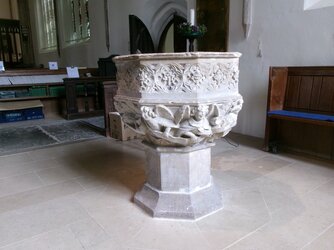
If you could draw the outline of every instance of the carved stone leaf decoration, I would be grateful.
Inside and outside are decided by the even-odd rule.
[[[161,64],[156,66],[156,71],[155,80],[156,86],[155,91],[164,91],[162,92],[176,91],[182,87],[183,71],[182,66],[179,64],[175,64],[163,65]]]
[[[137,68],[135,63],[130,62],[123,65],[118,69],[117,74],[118,88],[123,90],[130,91],[138,91],[138,89],[140,85],[136,77],[138,74],[139,69]]]
[[[214,89],[218,89],[221,88],[222,85],[226,84],[226,80],[227,76],[224,73],[222,65],[216,64],[218,65],[213,65],[212,70],[211,69],[209,80],[210,78],[209,85],[209,90],[210,88]]]
[[[235,89],[237,88],[238,84],[239,73],[238,66],[236,63],[227,63],[225,66],[225,73],[227,77],[228,87],[230,90]]]
[[[184,92],[193,92],[194,90],[198,90],[202,88],[204,82],[206,77],[205,74],[202,69],[198,64],[186,64],[185,67],[183,79],[184,79]]]
[[[129,62],[118,66],[118,82],[119,88],[125,91],[137,91],[143,93],[190,93],[200,91],[208,92],[209,91],[222,89],[227,87],[230,90],[234,90],[237,88],[239,71],[238,70],[238,62],[218,63],[206,63],[208,64],[194,63],[190,64],[184,63],[167,63],[143,65],[138,65],[132,62]]]
[[[136,77],[136,81],[140,82],[140,91],[153,92],[156,86],[154,75],[154,70],[153,68],[142,65],[139,68],[138,72],[138,76]]]

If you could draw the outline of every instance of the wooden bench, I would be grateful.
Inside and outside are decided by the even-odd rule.
[[[284,148],[300,152],[307,153],[321,157],[332,159],[334,158],[333,147],[334,141],[334,67],[270,67],[269,80],[265,141],[264,150],[276,152],[280,148]]]
[[[0,72],[0,103],[5,102],[19,102],[31,100],[40,100],[44,106],[44,112],[47,114],[60,114],[67,113],[66,107],[66,99],[73,99],[72,95],[67,97],[63,79],[67,77],[66,69],[53,70],[45,69],[26,69],[22,70],[7,70],[3,72]],[[78,70],[81,77],[87,74],[94,76],[98,76],[99,73],[97,68],[87,68]],[[82,86],[86,84],[86,80],[81,81]],[[84,77],[82,78],[86,79],[89,77]],[[79,77],[74,79],[80,79]],[[97,82],[97,79],[93,80]]]

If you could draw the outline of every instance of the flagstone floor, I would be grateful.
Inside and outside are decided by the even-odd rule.
[[[261,150],[262,140],[234,134],[228,137],[239,147],[233,146],[223,139],[217,141],[212,154],[212,171],[214,180],[222,191],[224,203],[223,209],[198,221],[193,222],[153,219],[132,202],[133,195],[145,182],[145,156],[139,141],[120,142],[105,137],[92,140],[43,148],[15,154],[0,156],[0,249],[6,250],[13,249],[121,249],[141,250],[156,249],[177,250],[220,249],[334,249],[334,172],[333,163],[289,154],[269,154]]]

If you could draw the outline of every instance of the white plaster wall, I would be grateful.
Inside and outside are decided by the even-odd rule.
[[[333,28],[334,18],[334,7],[327,8],[308,11],[303,11],[304,7],[304,0],[253,0],[253,22],[249,38],[245,41],[242,20],[243,0],[230,0],[230,21],[229,50],[243,53],[240,62],[240,83],[239,88],[245,102],[242,110],[239,115],[238,124],[234,130],[235,132],[260,137],[264,137],[266,107],[267,98],[268,78],[269,66],[297,66],[334,65],[334,32]]]
[[[323,8],[325,7],[334,6],[334,1],[332,0],[304,0],[304,8],[305,10],[312,9]]]

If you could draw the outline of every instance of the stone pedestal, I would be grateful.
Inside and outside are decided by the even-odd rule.
[[[148,146],[146,151],[147,161],[147,182],[142,189],[135,196],[134,201],[148,212],[154,217],[181,219],[197,219],[218,210],[223,206],[220,192],[214,186],[210,172],[211,160],[211,145],[206,144],[197,146],[181,148],[169,147],[160,147]]]
[[[124,123],[144,138],[145,144],[149,145],[146,153],[147,159],[147,182],[144,186],[135,196],[135,202],[155,217],[181,219],[197,219],[222,208],[221,194],[214,187],[210,173],[211,159],[210,148],[214,139],[225,136],[236,125],[238,113],[241,109],[243,101],[241,96],[238,92],[238,79],[239,73],[238,66],[240,53],[199,52],[187,53],[146,54],[122,56],[114,58],[117,69],[117,81],[118,89],[115,98],[115,108],[120,114]]]

